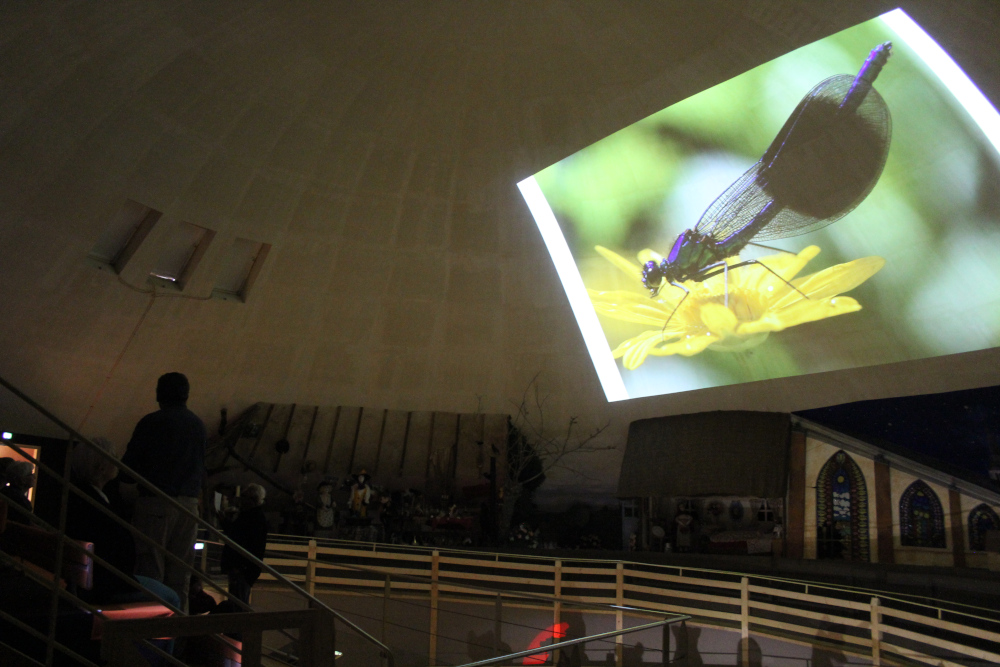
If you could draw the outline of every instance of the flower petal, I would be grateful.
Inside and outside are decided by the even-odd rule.
[[[862,308],[858,302],[850,297],[839,296],[834,298],[819,300],[811,300],[800,299],[794,306],[778,311],[769,312],[755,322],[751,322],[741,325],[738,331],[739,335],[749,335],[754,333],[779,331],[794,326],[835,316],[858,311]]]
[[[693,356],[701,352],[720,339],[704,335],[686,337],[678,341],[654,348],[649,353],[656,356],[668,356],[676,354],[684,356]]]
[[[886,260],[877,256],[871,256],[830,267],[813,274],[792,281],[793,285],[811,300],[820,300],[852,290],[876,273],[884,266]],[[794,291],[786,290],[781,298],[771,304],[771,308],[778,310],[786,308],[803,299],[802,295]]]
[[[884,267],[885,263],[884,258],[877,256],[870,256],[834,266],[807,277],[797,286],[811,298],[816,299],[821,299],[834,296],[852,290],[867,280]]]
[[[634,293],[621,291],[601,292],[588,290],[593,307],[597,313],[617,320],[642,324],[661,328],[669,313],[659,302],[651,299],[647,296]]]
[[[659,300],[651,299],[648,294],[619,290],[600,291],[587,289],[588,294],[592,300],[598,300],[605,303],[614,304],[646,305],[662,309],[663,305]]]
[[[602,256],[628,275],[633,277],[638,280],[641,280],[642,274],[642,267],[620,255],[602,246],[595,246],[595,250]]]
[[[762,292],[767,292],[775,297],[779,297],[788,292],[793,292],[784,281],[790,281],[814,258],[820,253],[820,247],[813,245],[805,248],[797,254],[789,254],[783,253],[760,258],[760,264],[750,266],[759,270],[754,274],[757,278],[756,282],[747,286]]]
[[[645,314],[639,310],[594,303],[594,308],[597,313],[616,320],[657,327],[661,327],[665,318],[658,311],[654,314]]]
[[[641,264],[644,264],[649,261],[653,261],[658,264],[665,257],[660,254],[648,248],[641,251],[636,255]]]
[[[733,311],[721,304],[717,303],[708,303],[701,307],[700,314],[701,320],[712,335],[717,335],[720,339],[735,334],[738,323],[738,319]]]
[[[634,370],[644,362],[651,349],[661,342],[663,338],[661,333],[655,330],[645,332],[624,342],[613,351],[614,358],[622,358],[624,367],[629,370]]]
[[[634,370],[640,366],[649,355],[658,356],[668,356],[676,354],[684,356],[693,356],[703,351],[714,343],[719,341],[719,338],[705,335],[688,336],[676,341],[676,335],[666,335],[656,331],[647,331],[624,342],[615,349],[613,353],[614,358],[622,358],[624,367],[629,370]]]

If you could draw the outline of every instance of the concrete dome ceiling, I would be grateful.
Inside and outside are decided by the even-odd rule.
[[[585,429],[611,421],[604,441],[622,445],[629,420],[643,417],[718,409],[796,410],[864,399],[1000,384],[998,350],[607,404],[552,265],[514,184],[520,179],[656,110],[799,46],[892,9],[888,2],[492,2],[488,3],[216,2],[6,3],[0,16],[0,227],[4,358],[0,372],[75,427],[110,435],[121,448],[136,418],[153,408],[154,379],[164,371],[183,370],[193,381],[192,407],[212,425],[222,405],[236,413],[255,401],[385,407],[404,410],[507,411],[536,373],[547,400],[545,418],[555,426],[576,414]],[[88,254],[127,199],[217,233],[184,296],[152,298],[86,262]],[[993,101],[1000,100],[999,6],[982,2],[907,2],[902,6],[940,41]],[[225,249],[238,237],[273,245],[265,266],[246,304],[207,298]],[[620,452],[583,462],[595,489],[614,486]]]

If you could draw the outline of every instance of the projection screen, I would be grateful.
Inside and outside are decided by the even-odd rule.
[[[564,159],[518,184],[552,257],[609,401],[959,353],[1000,346],[1000,116],[944,51],[904,11],[896,10],[798,49],[660,111]]]

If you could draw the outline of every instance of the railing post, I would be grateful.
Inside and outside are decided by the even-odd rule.
[[[624,566],[623,562],[619,561],[616,566],[616,605],[620,606],[616,611],[616,630],[623,630],[623,612],[620,607],[624,606]],[[615,661],[616,667],[622,667],[623,663],[623,635],[617,635],[615,639]]]
[[[262,631],[255,628],[248,631],[244,630],[242,633],[241,662],[241,667],[261,667],[262,639]]]
[[[131,665],[141,665],[144,661],[142,654],[138,650],[138,642],[127,636],[122,636],[119,624],[109,623],[104,626],[101,644],[101,656],[109,667],[127,667]]]
[[[749,586],[747,577],[742,577],[740,590],[741,594],[741,637],[742,665],[749,665]]]
[[[431,565],[430,616],[429,656],[429,665],[436,665],[438,617],[438,585],[439,563],[439,552],[435,549],[432,553]]]
[[[873,667],[880,667],[881,663],[880,653],[881,633],[880,623],[881,625],[880,601],[878,597],[873,597],[871,600],[871,630],[872,652],[872,663]]]
[[[308,607],[315,610],[313,621],[310,625],[311,632],[308,638],[310,643],[308,650],[313,654],[313,665],[325,664],[330,656],[335,654],[337,632],[336,631],[336,617],[328,611],[310,601]],[[309,666],[305,661],[298,664]],[[300,634],[300,642],[303,641]]]
[[[48,628],[46,646],[46,665],[51,665],[55,655],[55,639],[59,600],[58,589],[60,582],[65,549],[64,542],[66,523],[72,460],[72,449],[75,442],[71,437],[66,448],[61,481],[59,518],[56,526],[57,530],[57,540],[55,558],[53,569],[53,585],[48,618]],[[41,472],[41,465],[35,465],[36,475]],[[40,462],[42,455],[38,454],[35,461]]]
[[[562,572],[562,560],[555,560],[554,577],[554,597],[559,598],[561,597]],[[557,626],[560,622],[561,612],[561,602],[557,599],[553,605],[553,624]]]
[[[317,543],[315,539],[310,539],[308,543],[308,560],[306,570],[306,590],[311,595],[315,595],[315,581],[316,571],[317,549]]]
[[[208,556],[209,544],[206,542],[202,542],[201,557],[201,570],[203,574],[208,574]]]
[[[391,582],[390,575],[385,575],[382,621],[382,637],[381,639],[384,644],[387,642],[387,622],[388,604],[391,594]]]
[[[493,643],[494,645],[494,655],[498,656],[502,655],[501,646],[502,622],[502,594],[498,593],[496,597],[495,612],[494,637]]]
[[[666,624],[662,626],[662,667],[668,667],[670,660],[670,644],[671,640],[670,635],[670,625]]]

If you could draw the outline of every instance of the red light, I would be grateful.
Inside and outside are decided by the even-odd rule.
[[[543,643],[552,639],[561,639],[565,637],[569,624],[565,622],[562,622],[551,626],[538,634],[527,647],[528,650],[542,647]],[[525,657],[523,663],[525,665],[541,665],[546,663],[549,657],[549,653],[547,652]]]

